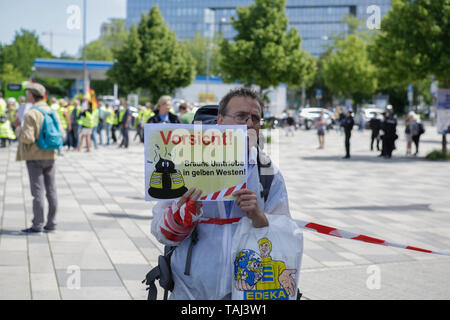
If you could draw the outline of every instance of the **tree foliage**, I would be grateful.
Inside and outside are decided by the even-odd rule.
[[[337,41],[328,57],[323,64],[323,76],[326,84],[333,93],[345,97],[350,97],[354,99],[356,103],[360,103],[363,99],[371,96],[375,91],[377,87],[376,69],[371,63],[368,56],[366,43],[355,34],[350,34],[345,38]]]
[[[210,66],[209,71],[210,75],[219,76],[221,73],[219,62],[220,58],[220,49],[218,44],[221,40],[220,34],[216,34],[212,40],[201,36],[199,32],[196,32],[195,37],[191,39],[183,41],[183,45],[188,52],[190,52],[196,63],[196,74],[198,75],[207,76],[207,66],[206,59],[207,61],[206,53],[207,55],[208,44],[210,47]]]
[[[243,82],[246,86],[259,85],[262,91],[271,86],[277,86],[281,83],[297,86],[301,85],[304,78],[315,72],[315,63],[311,56],[301,49],[301,38],[295,28],[288,30],[288,20],[284,11],[286,0],[257,0],[248,7],[237,7],[237,19],[232,18],[231,22],[237,33],[233,43],[223,39],[220,44],[221,52],[220,64],[222,71],[222,77],[225,82],[231,82],[238,81]]]
[[[376,35],[375,40],[369,49],[371,59],[380,69],[382,73],[380,78],[384,79],[384,86],[395,84],[407,84],[427,78],[432,74],[443,83],[450,79],[450,0],[392,0],[392,8],[382,20],[380,32]]]
[[[34,31],[30,31],[22,29],[18,32],[16,32],[13,42],[9,45],[4,46],[1,51],[2,60],[5,64],[7,63],[12,65],[24,76],[28,78],[31,75],[34,59],[39,58],[52,58],[52,54],[39,43],[39,38]]]
[[[111,30],[113,31],[102,36],[98,39],[93,41],[86,45],[86,54],[87,60],[108,61],[114,61],[113,48],[118,49],[126,42],[128,34],[126,30],[125,21],[123,20],[113,20]]]
[[[166,25],[160,12],[157,6],[153,6],[148,14],[143,14],[137,28],[131,28],[129,35],[125,44],[118,50],[114,51],[115,64],[108,74],[120,85],[125,86],[130,89],[136,89],[141,88],[149,90],[153,101],[156,101],[161,95],[168,94],[173,94],[177,88],[188,86],[193,81],[195,74],[195,62],[190,53],[177,41],[176,36]]]

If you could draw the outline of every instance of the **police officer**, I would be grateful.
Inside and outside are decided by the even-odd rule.
[[[346,114],[341,123],[341,125],[344,129],[345,137],[345,142],[346,156],[342,158],[346,159],[350,158],[350,142],[351,132],[354,126],[354,120],[352,116],[352,113],[349,109]]]
[[[376,145],[377,149],[377,151],[381,150],[379,148],[379,143],[380,139],[379,138],[379,134],[381,127],[381,121],[382,120],[378,119],[378,114],[379,113],[375,112],[373,117],[372,118],[369,122],[370,127],[372,132],[371,137],[371,139],[370,150],[373,151],[373,146],[375,138],[377,143]]]
[[[389,110],[384,113],[384,121],[382,122],[381,129],[383,131],[382,142],[382,152],[380,156],[387,158],[391,158],[393,150],[395,149],[395,141],[398,137],[396,131],[397,121],[392,111]]]

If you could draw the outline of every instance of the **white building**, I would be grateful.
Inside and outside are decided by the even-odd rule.
[[[182,99],[192,103],[199,103],[200,105],[213,104],[217,104],[231,89],[242,86],[242,84],[235,83],[229,84],[222,82],[221,78],[217,77],[210,77],[208,81],[207,81],[205,76],[197,76],[194,82],[187,87],[178,90],[173,98]],[[268,95],[270,103],[265,112],[274,115],[282,113],[286,109],[287,87],[286,85],[281,85],[276,88],[270,88]],[[258,87],[254,87],[255,90],[259,90]],[[208,101],[205,97],[209,97]]]

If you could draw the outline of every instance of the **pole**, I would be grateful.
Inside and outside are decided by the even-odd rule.
[[[210,41],[209,37],[207,41],[206,58],[206,96],[206,104],[208,104],[209,89],[209,85],[210,67],[209,47],[210,47]]]
[[[305,82],[303,79],[302,84],[302,88],[301,103],[301,107],[304,108],[305,106],[305,100],[306,96],[305,91]]]
[[[83,0],[83,93],[85,96],[88,92],[89,87],[88,80],[88,76],[86,62],[86,41],[87,21],[86,16],[87,9],[86,0]]]

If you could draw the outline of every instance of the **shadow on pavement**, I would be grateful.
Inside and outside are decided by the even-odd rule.
[[[325,209],[344,210],[353,210],[376,211],[397,211],[395,212],[402,211],[434,211],[430,208],[430,204],[412,204],[408,205],[404,205],[384,206],[364,206],[342,207],[334,207],[332,208],[328,207]]]
[[[368,162],[379,163],[400,162],[407,162],[428,161],[424,158],[420,157],[409,157],[393,156],[389,159],[382,158],[384,157],[372,156],[359,155],[355,155],[348,159],[343,159],[343,156],[311,156],[301,157],[302,160],[307,160],[330,161],[335,161],[339,160],[343,162]]]
[[[142,220],[149,220],[153,219],[153,216],[144,216],[131,214],[121,213],[94,213],[95,215],[112,218],[126,218]]]
[[[22,230],[14,230],[0,229],[0,237],[4,235],[13,236],[39,236],[45,234],[44,232],[38,233],[24,233],[20,231]]]

